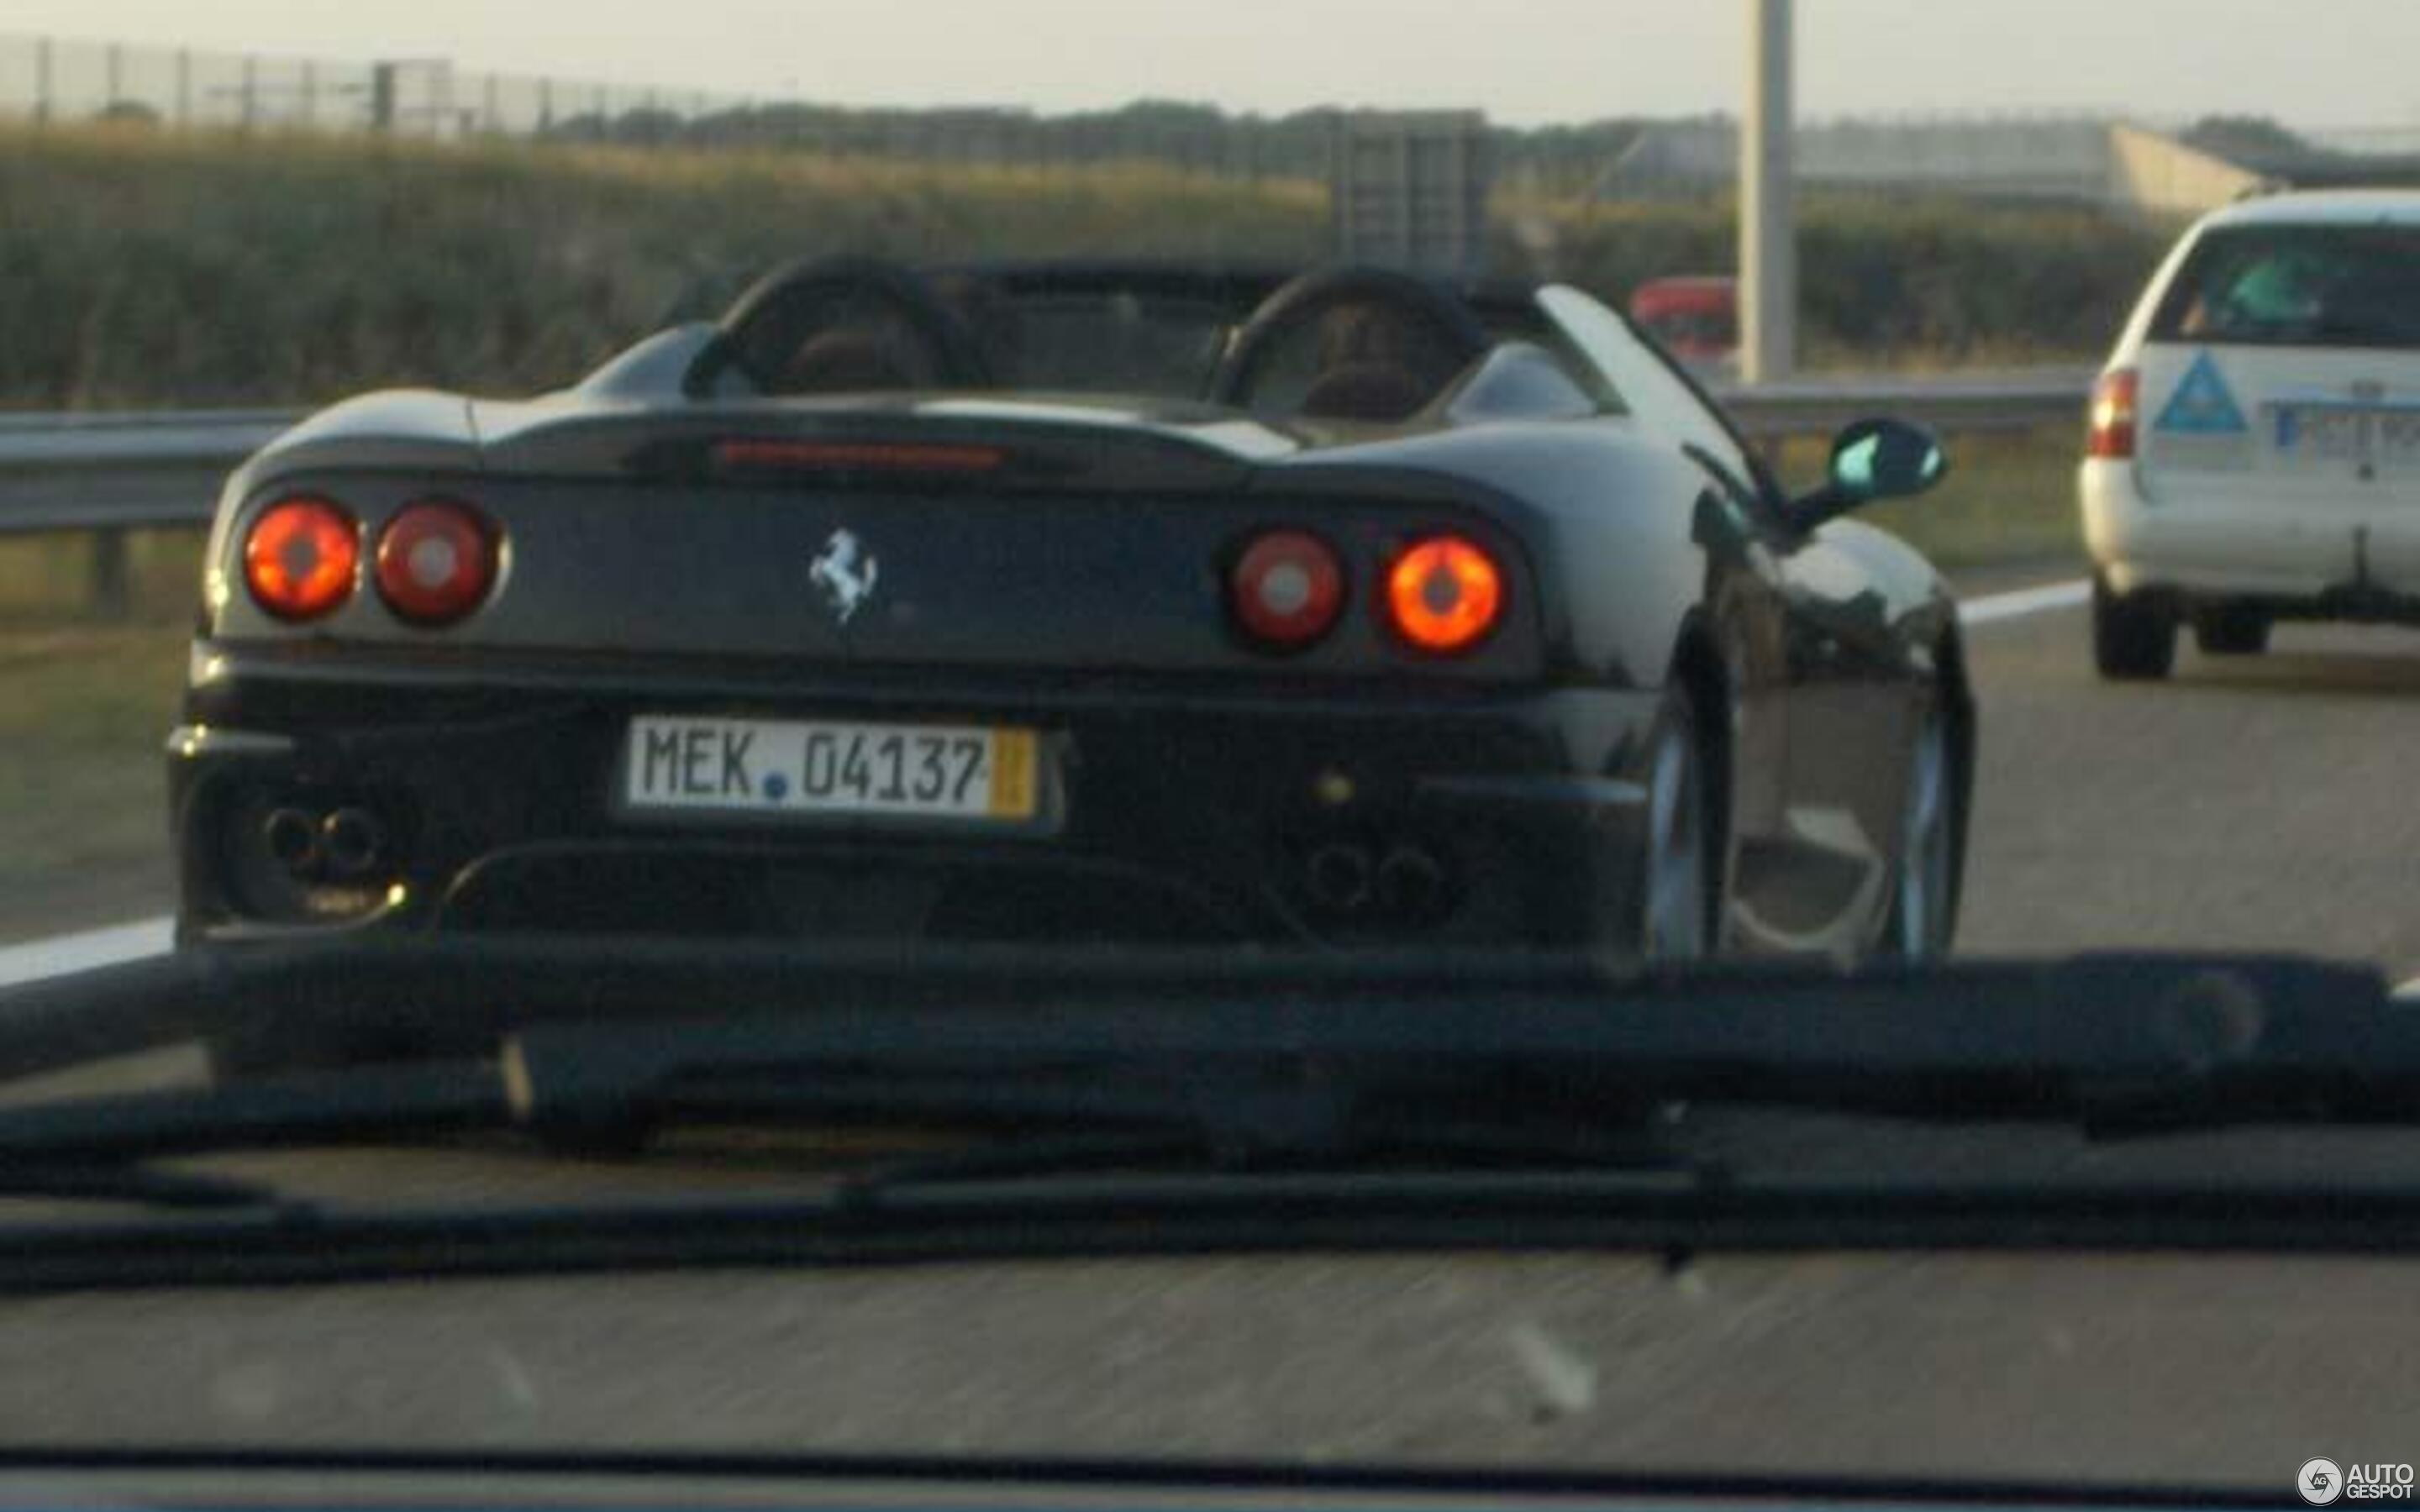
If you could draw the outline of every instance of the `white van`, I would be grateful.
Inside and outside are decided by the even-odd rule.
[[[2286,194],[2247,202],[2209,216],[2186,235],[2151,283],[2098,384],[2080,483],[2084,529],[2095,570],[2094,644],[2101,673],[2118,679],[2159,679],[2172,669],[2177,627],[2191,625],[2205,654],[2243,656],[2265,651],[2273,623],[2285,619],[2420,623],[2420,192],[2362,191]]]

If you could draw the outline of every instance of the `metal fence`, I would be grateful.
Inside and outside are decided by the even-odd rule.
[[[446,139],[486,134],[535,135],[585,121],[626,121],[638,116],[687,121],[748,106],[746,98],[703,91],[462,70],[442,58],[351,62],[0,34],[0,116],[44,123],[128,117],[179,128],[373,131]]]

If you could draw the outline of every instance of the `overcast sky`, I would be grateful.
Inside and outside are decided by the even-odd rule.
[[[1747,0],[4,0],[0,29],[340,57],[448,56],[466,67],[871,103],[1011,103],[1053,110],[1112,104],[1149,95],[1278,113],[1319,103],[1478,107],[1513,123],[1696,113],[1736,106]],[[2169,117],[2224,111],[2275,115],[2303,125],[2420,127],[2420,0],[1800,0],[1801,107],[1807,115],[2086,107]]]

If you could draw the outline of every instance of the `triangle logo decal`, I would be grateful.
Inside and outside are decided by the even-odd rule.
[[[2164,433],[2203,436],[2230,436],[2247,433],[2250,426],[2213,359],[2206,352],[2199,357],[2169,400],[2156,425]]]

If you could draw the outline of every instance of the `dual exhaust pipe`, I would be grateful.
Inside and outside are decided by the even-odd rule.
[[[388,858],[389,840],[386,827],[374,812],[360,807],[345,807],[320,817],[300,809],[283,808],[272,810],[263,821],[261,837],[269,856],[298,878],[322,870],[338,878],[357,878],[374,872]]]
[[[1332,842],[1311,852],[1303,876],[1310,900],[1323,912],[1342,918],[1373,912],[1388,920],[1418,922],[1441,917],[1449,898],[1450,879],[1444,865],[1432,854],[1417,845],[1398,844],[1380,855],[1369,847],[1348,842]]]

